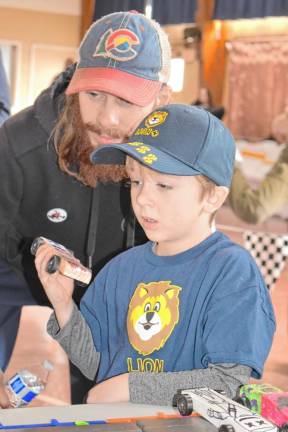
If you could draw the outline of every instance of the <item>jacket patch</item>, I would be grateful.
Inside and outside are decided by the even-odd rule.
[[[67,214],[66,210],[59,208],[55,208],[50,210],[47,212],[47,217],[51,222],[56,223],[64,222],[67,218]]]

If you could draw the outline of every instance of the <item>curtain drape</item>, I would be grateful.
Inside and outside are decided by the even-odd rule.
[[[261,40],[256,39],[252,40],[235,40],[229,43],[228,66],[228,93],[227,122],[233,133],[236,138],[246,139],[250,141],[255,141],[271,137],[271,124],[276,115],[284,111],[286,105],[288,105],[288,38],[272,38]]]
[[[195,21],[194,16],[197,6],[197,0],[182,0],[178,1],[172,0],[153,0],[153,18],[158,21],[161,25],[170,24],[191,23]]]
[[[229,19],[252,18],[271,16],[288,16],[288,4],[287,0],[219,0],[215,0],[213,16],[213,19],[217,19],[224,20]]]
[[[104,15],[109,14],[114,12],[123,11],[136,10],[139,12],[144,12],[144,0],[96,0],[95,5],[95,9],[94,13],[93,20],[94,21],[100,18]]]
[[[189,23],[194,22],[194,16],[197,5],[197,0],[153,0],[153,18],[158,21],[162,25],[168,24]],[[145,5],[145,0],[96,0],[95,5],[95,10],[93,20],[95,20],[107,14],[118,11],[136,10],[143,13]]]

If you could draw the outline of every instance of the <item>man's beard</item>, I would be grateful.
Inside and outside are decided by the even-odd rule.
[[[93,165],[90,158],[92,152],[101,145],[94,145],[92,146],[88,132],[92,132],[109,136],[112,138],[121,138],[121,141],[125,142],[128,138],[123,136],[119,131],[114,129],[108,130],[103,130],[96,126],[90,123],[85,124],[82,120],[78,100],[77,100],[75,108],[78,115],[74,116],[75,124],[75,137],[73,155],[72,157],[75,162],[78,169],[78,172],[83,182],[89,186],[95,187],[98,181],[105,182],[118,182],[127,179],[127,173],[124,165]]]

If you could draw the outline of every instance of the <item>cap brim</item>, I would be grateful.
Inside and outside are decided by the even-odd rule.
[[[127,143],[123,144],[110,144],[102,146],[92,152],[90,157],[93,164],[114,164],[121,165],[125,164],[125,160],[127,155],[131,156],[142,164],[154,170],[164,174],[187,176],[193,176],[202,174],[199,171],[179,160],[160,150],[150,145],[146,147],[147,151],[142,152],[143,147],[138,149],[140,153],[137,149],[136,143]],[[145,145],[145,143],[138,143]]]
[[[158,81],[154,81],[142,78],[117,69],[103,68],[78,68],[73,75],[71,80],[66,90],[66,94],[69,95],[83,91],[103,91],[128,101],[139,106],[147,106],[153,101],[160,90],[162,83]]]

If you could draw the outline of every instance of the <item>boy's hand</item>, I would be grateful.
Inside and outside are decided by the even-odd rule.
[[[109,379],[98,384],[89,391],[87,399],[87,404],[100,403],[125,402],[129,402],[129,387],[128,380],[129,374],[125,373]]]
[[[35,259],[35,264],[39,278],[48,297],[55,311],[58,322],[61,328],[67,323],[72,312],[73,306],[72,296],[74,288],[74,281],[71,279],[61,274],[57,271],[51,275],[46,271],[48,263],[52,256],[58,254],[52,246],[44,244],[38,248]]]
[[[0,408],[8,408],[10,405],[8,396],[5,389],[4,380],[4,375],[0,370]]]

